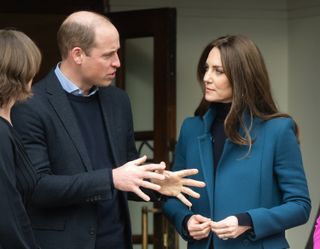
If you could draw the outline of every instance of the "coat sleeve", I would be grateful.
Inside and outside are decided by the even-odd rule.
[[[69,160],[66,158],[50,158],[49,151],[49,147],[54,150],[60,144],[49,144],[46,132],[55,132],[53,131],[46,131],[45,121],[38,111],[40,109],[44,112],[49,112],[40,106],[35,108],[39,103],[29,101],[15,106],[12,111],[12,120],[15,128],[22,139],[24,146],[36,172],[40,176],[31,199],[32,205],[42,207],[67,206],[73,204],[86,202],[91,203],[112,198],[113,190],[112,173],[110,169],[104,169],[74,174],[56,174],[53,169],[51,163],[60,164],[58,168],[63,168],[64,160]],[[71,154],[71,151],[63,151],[62,157]],[[71,169],[65,169],[66,172]]]
[[[176,198],[171,197],[166,200],[163,204],[163,211],[165,215],[169,220],[173,224],[180,235],[186,240],[191,239],[187,235],[183,226],[184,219],[188,216],[193,215],[193,212],[185,205],[179,200]],[[175,150],[175,156],[174,165],[171,171],[176,171],[186,169],[185,149],[185,145],[186,141],[184,139],[186,131],[185,125],[185,121],[181,129],[180,134]]]
[[[273,173],[280,190],[282,198],[280,205],[272,207],[264,207],[253,209],[248,211],[252,219],[255,236],[251,239],[256,240],[275,234],[283,232],[287,229],[306,223],[309,217],[311,206],[307,184],[302,162],[301,154],[298,142],[294,132],[294,125],[292,119],[281,119],[281,121],[277,123],[277,128],[276,141],[274,149],[273,168]]]

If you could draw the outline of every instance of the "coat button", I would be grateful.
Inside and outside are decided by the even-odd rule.
[[[91,226],[89,233],[91,235],[95,235],[95,229],[92,227]]]
[[[244,239],[243,241],[243,245],[246,246],[248,246],[250,242],[248,239]]]

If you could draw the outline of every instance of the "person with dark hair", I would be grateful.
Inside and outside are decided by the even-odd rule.
[[[25,147],[34,167],[40,178],[32,196],[28,210],[35,235],[42,249],[132,249],[130,220],[127,199],[130,191],[146,201],[150,200],[157,201],[163,195],[175,196],[188,206],[192,205],[183,194],[199,197],[197,193],[187,186],[204,186],[204,183],[184,178],[198,173],[195,169],[172,172],[165,170],[165,164],[143,164],[146,160],[145,156],[139,158],[135,145],[131,108],[128,96],[123,90],[111,85],[120,64],[118,53],[120,46],[119,35],[117,30],[107,17],[96,13],[87,11],[78,11],[68,16],[58,30],[57,38],[62,60],[48,75],[33,87],[34,96],[24,103],[15,106],[12,115],[13,122],[22,138]],[[158,192],[146,192],[147,188]]]
[[[18,101],[23,101],[31,95],[31,83],[41,64],[41,54],[37,46],[27,35],[20,31],[9,29],[1,29],[0,32],[0,129],[0,192],[1,199],[0,204],[0,249],[38,249],[32,231],[31,224],[24,205],[28,203],[28,199],[32,194],[37,182],[38,178],[24,149],[22,143],[13,126],[11,120],[11,110],[13,105]]]
[[[310,213],[311,205],[299,144],[297,123],[287,114],[279,112],[272,97],[268,73],[261,53],[253,41],[243,35],[227,35],[214,40],[206,46],[200,57],[197,70],[197,76],[203,90],[203,98],[195,113],[195,117],[187,118],[183,123],[176,149],[176,155],[173,170],[181,170],[193,166],[198,166],[199,173],[195,179],[206,182],[206,187],[200,190],[201,199],[190,199],[193,205],[190,210],[182,205],[175,198],[168,198],[163,207],[165,214],[174,225],[183,238],[188,240],[188,249],[231,249],[235,248],[262,249],[289,248],[285,235],[285,230],[307,222]]]

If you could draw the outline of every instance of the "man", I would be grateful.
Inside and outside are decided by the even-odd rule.
[[[185,185],[194,186],[205,186],[200,182],[182,178],[197,173],[193,170],[177,172],[164,171],[165,163],[141,165],[145,162],[146,157],[137,158],[137,152],[135,146],[131,109],[128,97],[123,91],[110,85],[120,64],[117,52],[120,47],[118,30],[105,17],[92,12],[80,11],[69,15],[58,30],[58,43],[62,59],[55,69],[33,87],[34,96],[25,103],[15,107],[12,114],[13,123],[22,137],[26,149],[36,170],[40,175],[40,179],[32,197],[31,204],[28,209],[35,235],[42,249],[125,249],[132,248],[129,216],[126,192],[132,192],[147,201],[151,198],[139,188],[142,187],[158,191],[162,194],[176,196],[188,205],[192,204],[184,197],[183,192],[194,197],[200,196]]]

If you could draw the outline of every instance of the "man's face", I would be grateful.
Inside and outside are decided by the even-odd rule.
[[[106,86],[110,85],[116,74],[116,70],[120,67],[120,61],[118,55],[118,51],[120,47],[119,36],[118,32],[114,26],[110,25],[102,25],[101,27],[97,27],[96,29],[95,46],[90,50],[89,54],[84,55],[81,67],[81,74],[83,83],[89,86],[91,85],[100,86]]]

